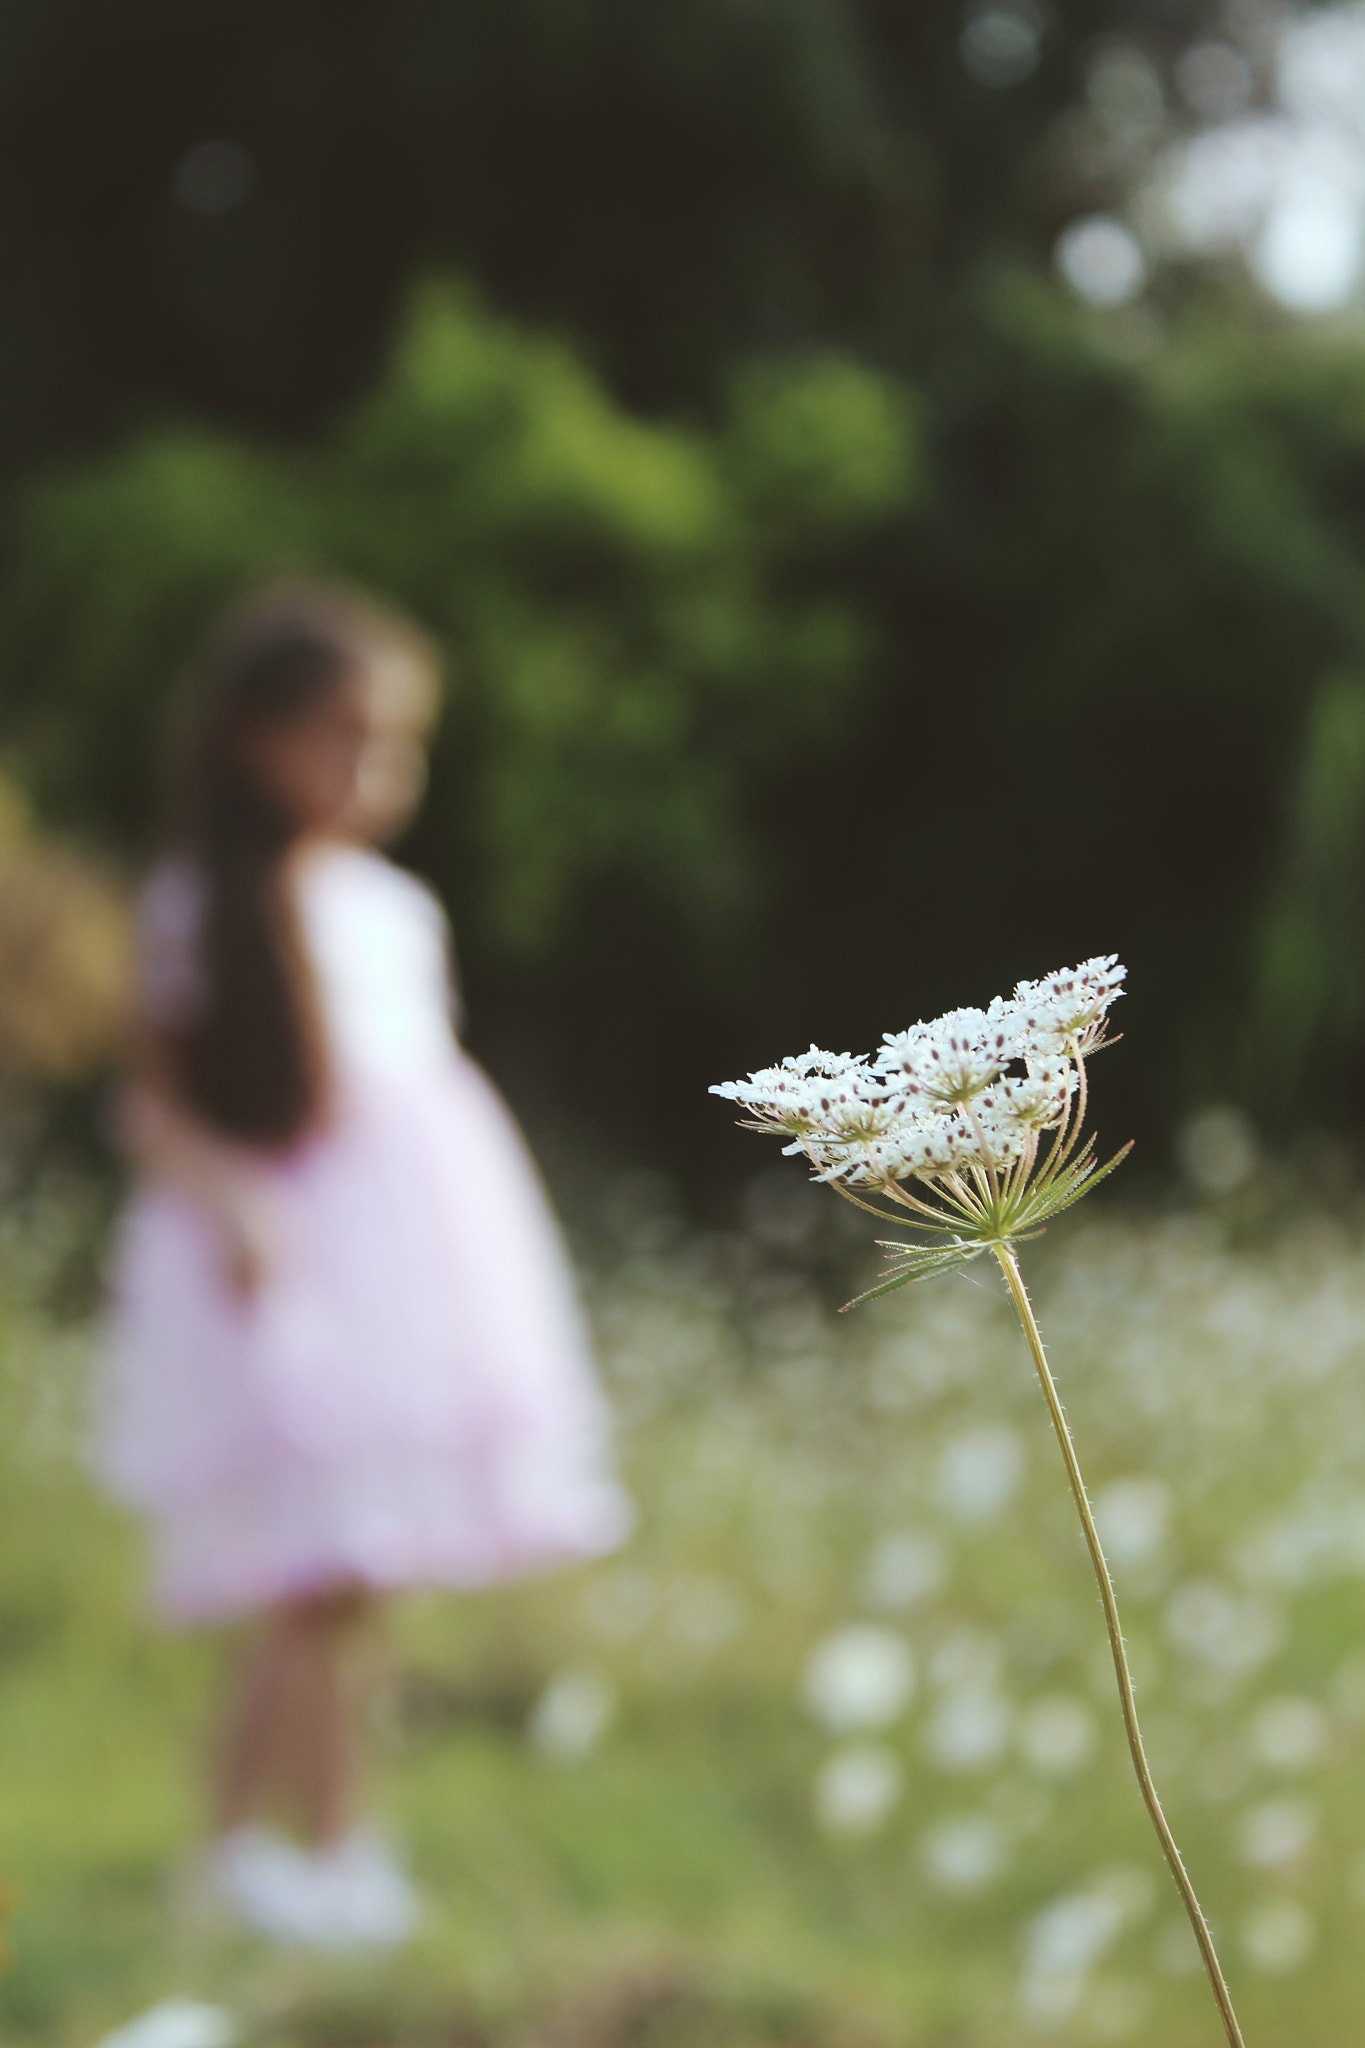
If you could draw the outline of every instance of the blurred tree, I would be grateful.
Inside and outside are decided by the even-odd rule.
[[[603,1118],[677,1121],[676,1158],[694,1142],[695,1094],[716,1062],[759,1061],[794,1032],[842,1045],[1065,958],[1120,945],[1135,969],[1126,1110],[1135,1128],[1159,1131],[1177,1103],[1246,1088],[1239,1047],[1287,1047],[1286,1003],[1304,1047],[1335,1040],[1337,1069],[1300,1064],[1305,1080],[1337,1088],[1356,1013],[1339,964],[1353,881],[1331,850],[1327,895],[1302,822],[1285,827],[1283,791],[1317,680],[1365,660],[1357,570],[1365,511],[1362,376],[1354,352],[1191,321],[1143,352],[1033,282],[999,280],[926,387],[927,471],[905,386],[831,353],[751,361],[734,372],[720,430],[642,424],[619,410],[568,349],[518,331],[446,287],[421,294],[385,380],[307,449],[167,428],[39,478],[20,496],[0,598],[5,733],[51,812],[144,844],[155,807],[150,771],[169,684],[209,614],[246,580],[291,566],[340,569],[413,606],[456,649],[460,678],[439,752],[435,798],[410,850],[454,898],[478,1021],[554,1091]],[[1296,817],[1318,819],[1323,774],[1343,790],[1335,849],[1355,831],[1349,751],[1322,712]],[[1261,946],[1261,1023],[1244,1016]],[[1303,889],[1327,907],[1306,926]]]
[[[347,573],[412,607],[458,651],[459,677],[423,850],[505,951],[545,951],[590,879],[621,869],[696,924],[724,929],[755,883],[739,788],[833,725],[860,671],[866,631],[827,573],[832,554],[910,504],[917,479],[912,407],[903,389],[846,359],[823,354],[750,371],[736,383],[731,428],[718,437],[637,422],[618,410],[570,352],[485,315],[470,297],[434,287],[421,294],[386,380],[311,450],[287,452],[186,428],[155,431],[102,458],[67,466],[22,493],[0,592],[0,655],[7,733],[52,812],[144,847],[158,807],[153,779],[170,686],[215,610],[249,581],[297,568]]]
[[[151,741],[164,689],[209,612],[244,580],[287,563],[344,569],[411,604],[451,641],[462,672],[432,807],[410,850],[454,892],[478,1018],[561,1095],[600,1115],[632,1097],[650,1150],[686,1154],[701,1081],[807,1031],[841,1044],[1083,951],[1120,946],[1135,966],[1128,1114],[1154,1132],[1186,1101],[1261,1088],[1271,1062],[1300,1076],[1296,1100],[1365,1109],[1361,1005],[1349,969],[1365,869],[1342,680],[1361,670],[1362,376],[1352,338],[1295,334],[1215,279],[1169,273],[1140,305],[1105,312],[1068,303],[1037,274],[1064,219],[1124,197],[1177,115],[1172,60],[1216,19],[1213,7],[1104,0],[944,0],[913,10],[876,0],[271,0],[18,4],[0,10],[0,233],[12,286],[0,315],[0,468],[23,468],[0,564],[0,730],[55,813],[146,839]],[[559,342],[535,339],[439,292],[406,316],[413,276],[455,268]],[[660,1138],[660,1070],[683,1136]]]
[[[0,314],[0,469],[109,433],[140,407],[173,404],[269,433],[312,433],[380,373],[413,273],[437,263],[477,276],[506,308],[574,330],[624,399],[653,408],[715,402],[736,356],[822,340],[901,356],[935,350],[946,314],[985,256],[1043,254],[1079,191],[1073,108],[1087,62],[1106,37],[1128,33],[1165,58],[1215,13],[1205,0],[1157,9],[1144,0],[896,4],[885,0],[269,0],[5,1],[0,7],[0,236],[8,284]],[[1101,164],[1084,191],[1103,196],[1117,176]]]

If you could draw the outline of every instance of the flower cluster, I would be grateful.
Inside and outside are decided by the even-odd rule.
[[[874,1056],[827,1053],[817,1048],[711,1090],[746,1109],[745,1127],[788,1137],[787,1152],[807,1156],[822,1179],[843,1187],[887,1187],[910,1178],[926,1180],[973,1169],[990,1175],[1034,1162],[1040,1135],[1066,1124],[1085,1057],[1105,1044],[1106,1014],[1121,992],[1124,971],[1114,956],[1101,956],[1033,982],[1021,982],[1010,999],[995,998],[985,1010],[965,1008],[887,1036]]]

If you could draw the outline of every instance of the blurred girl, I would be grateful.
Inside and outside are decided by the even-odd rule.
[[[430,891],[370,849],[403,826],[420,798],[437,685],[432,650],[413,628],[327,588],[296,587],[262,595],[227,621],[202,666],[182,765],[174,849],[149,878],[141,902],[140,1044],[123,1120],[142,1183],[123,1229],[99,1448],[107,1482],[151,1522],[160,1609],[179,1624],[259,1615],[228,1709],[215,1769],[211,1885],[243,1919],[281,1938],[337,1946],[400,1939],[413,1920],[414,1898],[390,1852],[353,1817],[354,1702],[347,1644],[386,1591],[413,1585],[475,1586],[613,1548],[629,1515],[605,1461],[605,1426],[561,1246],[519,1135],[496,1093],[453,1040],[445,920]],[[293,1840],[258,1825],[270,1801],[291,1821]]]

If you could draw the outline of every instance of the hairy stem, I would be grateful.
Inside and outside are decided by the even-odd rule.
[[[994,1250],[1030,1349],[1062,1455],[1100,1593],[1117,1681],[1122,1715],[1133,1764],[1143,1799],[1188,1914],[1230,2047],[1244,2048],[1243,2039],[1206,1921],[1161,1806],[1145,1754],[1115,1594],[1066,1418],[1047,1361],[1036,1319],[1014,1254],[1007,1245],[994,1245]]]

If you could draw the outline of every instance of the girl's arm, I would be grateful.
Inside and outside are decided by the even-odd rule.
[[[180,1189],[207,1215],[223,1246],[227,1276],[235,1291],[247,1298],[255,1296],[274,1264],[280,1238],[279,1220],[264,1184],[237,1147],[219,1137],[182,1105],[169,1082],[159,1047],[150,1035],[144,1037],[118,1099],[115,1124],[124,1149],[144,1174]]]

